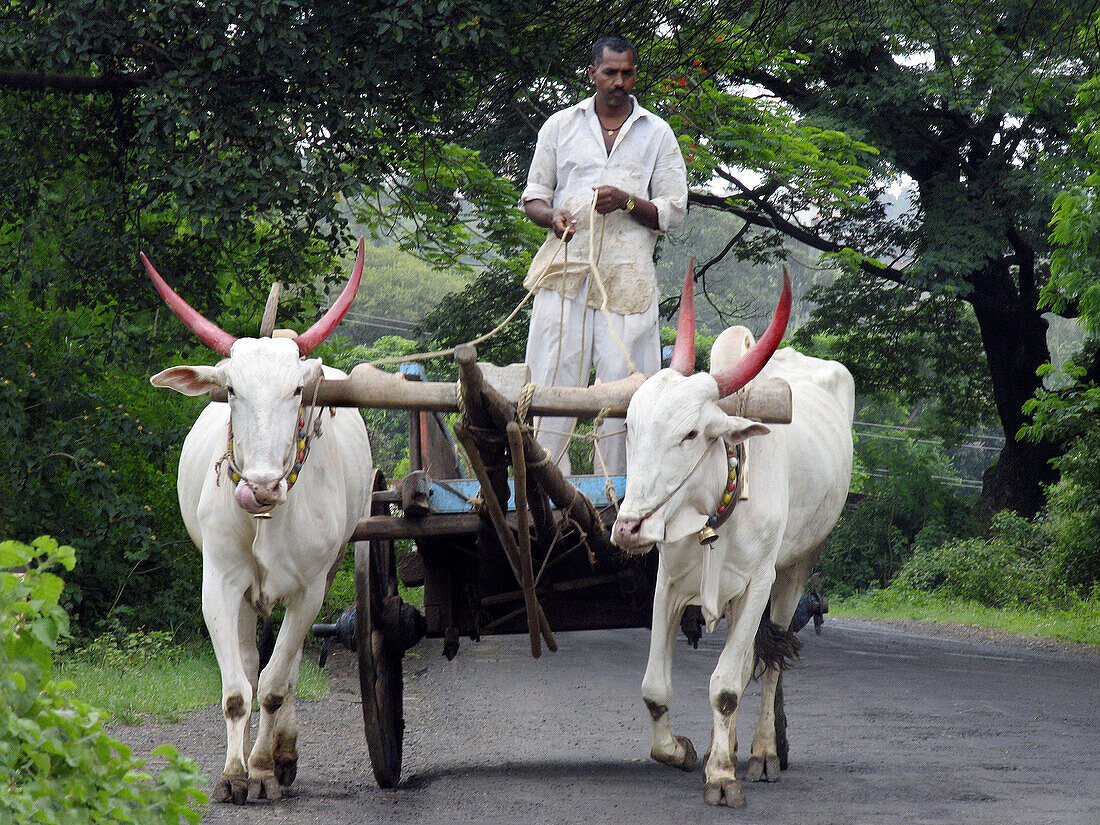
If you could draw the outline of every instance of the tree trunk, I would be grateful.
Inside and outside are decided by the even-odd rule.
[[[1057,481],[1057,474],[1049,462],[1061,453],[1060,445],[1050,441],[1034,442],[1016,439],[1021,426],[1031,422],[1021,408],[1042,384],[1035,371],[1050,360],[1046,337],[1047,323],[1031,299],[1019,297],[1005,264],[996,261],[983,271],[970,298],[980,327],[996,404],[1007,442],[996,463],[985,471],[981,505],[986,512],[1009,509],[1029,518],[1035,515],[1044,503],[1042,486]]]

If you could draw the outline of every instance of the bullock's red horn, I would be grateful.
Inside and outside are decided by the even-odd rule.
[[[713,375],[718,385],[720,399],[742,388],[760,372],[777,348],[784,334],[789,318],[791,306],[791,285],[785,265],[783,271],[784,282],[782,292],[773,319],[761,339],[742,356],[737,362],[718,373]]]
[[[139,253],[146,270],[158,292],[168,306],[201,341],[223,356],[228,356],[232,345],[237,339],[203,316],[172,290],[151,264],[144,253]]]
[[[329,336],[350,308],[360,283],[364,263],[365,245],[364,239],[361,236],[356,263],[348,283],[334,304],[318,322],[294,339],[297,344],[302,357],[306,356]]]
[[[677,336],[669,367],[686,376],[690,376],[693,372],[695,364],[695,332],[694,287],[694,256],[689,262],[683,285],[679,313]]]

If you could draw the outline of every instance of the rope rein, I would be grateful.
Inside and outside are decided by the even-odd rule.
[[[560,254],[564,253],[561,292],[563,300],[562,315],[564,317],[564,283],[568,268],[568,245],[573,233],[565,232],[554,253],[523,298],[503,321],[491,330],[467,343],[475,346],[494,337],[512,322],[550,274],[550,269]],[[602,251],[603,240],[606,229],[606,215],[601,215],[598,250],[595,243],[589,242],[589,267],[602,299],[599,309],[605,318],[610,336],[623,355],[630,372],[638,372],[632,357],[612,325],[612,318],[608,305],[610,298],[597,263]],[[455,347],[442,350],[398,356],[389,356],[368,362],[372,366],[380,366],[454,355]],[[589,228],[594,227],[596,197],[595,192],[589,210]],[[582,342],[585,331],[584,325],[587,320],[587,311],[582,317]],[[562,316],[559,320],[559,342],[564,324]]]
[[[321,381],[317,381],[314,385],[313,395],[310,401],[308,415],[304,405],[299,406],[294,448],[284,463],[282,474],[278,480],[287,479],[287,493],[296,483],[301,469],[309,453],[312,439],[322,435],[321,417],[325,407],[318,408],[316,402]],[[227,443],[226,452],[214,463],[216,485],[220,487],[221,468],[224,463],[227,467],[229,478],[235,485],[242,480],[249,481],[240,469],[235,459],[232,414],[231,412],[227,427]]]

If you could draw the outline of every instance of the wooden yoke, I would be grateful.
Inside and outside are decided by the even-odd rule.
[[[386,372],[368,364],[355,366],[347,379],[323,379],[317,393],[317,403],[322,406],[450,412],[459,411],[456,383],[411,381],[398,374]],[[605,418],[624,418],[631,398],[646,376],[636,373],[620,380],[586,387],[534,387],[530,407],[530,415],[593,418],[602,413]],[[790,389],[782,379],[773,379],[767,382],[753,384],[744,391],[719,402],[726,411],[767,424],[791,423]],[[210,393],[212,401],[227,401],[224,389]],[[491,365],[475,365],[479,371]],[[502,372],[509,368],[494,368]],[[482,377],[481,385],[487,386]]]

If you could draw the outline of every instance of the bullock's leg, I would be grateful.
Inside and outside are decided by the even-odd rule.
[[[209,560],[204,560],[202,598],[203,613],[218,663],[222,681],[222,706],[227,730],[227,753],[223,774],[215,784],[212,796],[218,802],[231,801],[239,805],[247,800],[247,775],[246,758],[250,712],[254,694],[241,652],[243,643],[239,636],[242,614],[252,610],[246,604],[244,593],[249,583],[236,576],[216,570]]]
[[[744,777],[749,781],[779,781],[782,767],[777,740],[777,728],[780,717],[777,713],[777,703],[782,714],[781,697],[779,690],[781,670],[767,666],[761,678],[761,711],[752,744],[751,756]],[[798,565],[778,572],[771,594],[771,618],[780,629],[788,630],[809,571]],[[785,715],[783,715],[784,735],[785,740]]]
[[[257,695],[260,706],[260,719],[255,743],[248,760],[249,792],[257,796],[278,799],[295,779],[298,755],[296,749],[297,729],[294,695],[305,636],[320,609],[324,594],[323,580],[288,605],[269,663],[260,675]]]
[[[669,705],[672,695],[671,673],[672,667],[672,652],[680,618],[686,603],[685,599],[675,597],[669,590],[666,578],[659,574],[654,601],[649,657],[642,685],[642,695],[652,721],[652,737],[651,758],[664,764],[687,771],[694,770],[697,759],[695,749],[687,737],[674,735],[671,730],[669,715]]]
[[[710,696],[714,720],[710,751],[704,770],[704,801],[708,804],[742,807],[747,803],[736,776],[736,710],[751,672],[755,633],[767,601],[773,577],[766,571],[760,578],[751,582],[744,595],[730,613],[727,640],[710,681]]]
[[[246,598],[242,603],[239,618],[238,636],[241,660],[254,695],[258,684],[259,662],[259,651],[255,642],[257,627],[258,613]]]

